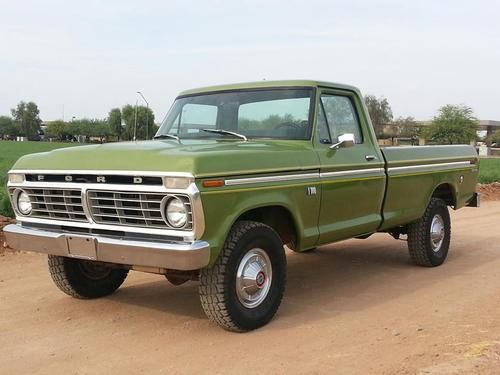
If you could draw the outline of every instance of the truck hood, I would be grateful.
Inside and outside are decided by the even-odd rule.
[[[13,169],[26,170],[81,170],[148,171],[175,172],[188,172],[199,178],[234,175],[310,169],[318,168],[319,162],[310,142],[304,141],[251,140],[247,142],[210,140],[183,140],[181,144],[174,140],[153,140],[155,141],[126,142],[63,148],[48,152],[32,154],[24,156],[15,163]]]

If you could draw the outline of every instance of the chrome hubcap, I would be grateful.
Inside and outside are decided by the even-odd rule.
[[[236,293],[238,298],[242,305],[248,308],[254,308],[260,305],[266,297],[270,288],[272,280],[272,269],[271,262],[266,252],[259,248],[254,248],[247,252],[239,264],[236,276]]]
[[[438,252],[440,249],[445,237],[445,233],[444,222],[443,218],[438,214],[433,217],[430,229],[430,240],[431,246],[434,252]]]

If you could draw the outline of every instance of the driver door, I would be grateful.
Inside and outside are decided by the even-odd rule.
[[[375,139],[374,134],[364,115],[361,99],[356,93],[348,91],[336,91],[323,90],[318,93],[315,145],[320,161],[321,191],[321,205],[319,217],[319,243],[324,244],[376,231],[382,220],[381,212],[385,187],[384,161]],[[336,148],[331,148],[332,144],[339,142],[339,136],[348,134],[347,138],[354,138],[354,142],[344,142]]]

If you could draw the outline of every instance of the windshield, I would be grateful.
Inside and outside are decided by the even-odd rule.
[[[236,91],[220,93],[203,94],[177,98],[157,133],[157,137],[165,134],[177,136],[181,139],[218,138],[238,138],[228,133],[229,132],[237,133],[248,138],[259,138],[305,140],[310,138],[311,130],[309,115],[311,101],[312,89],[273,89]],[[207,132],[202,129],[223,130],[227,132]]]

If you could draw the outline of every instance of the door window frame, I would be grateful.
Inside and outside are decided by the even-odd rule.
[[[320,88],[317,90],[316,97],[316,110],[313,138],[315,144],[329,147],[334,142],[331,138],[331,132],[321,98],[324,95],[332,95],[336,96],[347,97],[350,101],[355,113],[359,128],[361,137],[361,142],[354,145],[366,145],[367,139],[373,143],[367,120],[365,115],[364,108],[359,101],[360,99],[359,94],[352,91],[343,90],[339,90],[332,88]],[[329,144],[321,143],[318,135],[319,119],[319,111],[322,112],[326,122],[329,136],[332,143]]]

